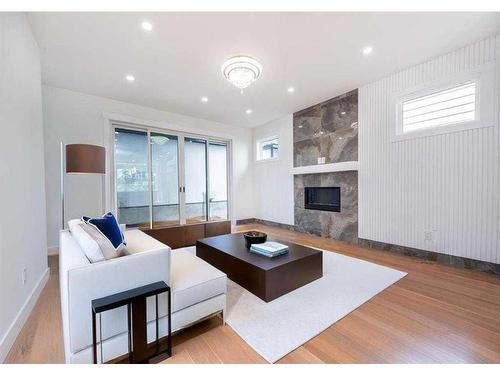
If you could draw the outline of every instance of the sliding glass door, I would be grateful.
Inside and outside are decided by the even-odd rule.
[[[115,183],[117,212],[120,222],[135,226],[149,226],[150,222],[150,206],[148,154],[148,132],[123,129],[116,129],[114,134],[115,138]]]
[[[185,138],[184,145],[184,149],[185,157],[184,161],[185,169],[185,184],[186,216],[186,223],[194,223],[207,221],[207,156],[206,147],[207,143],[204,139]]]
[[[179,181],[178,176],[179,172],[178,163],[178,137],[176,136],[152,132],[150,136],[152,172],[152,214],[153,226],[165,226],[179,224],[180,220],[179,203]]]
[[[228,201],[227,172],[228,174],[227,165],[227,144],[218,142],[210,142],[208,148],[210,169],[209,170],[209,205],[208,207],[210,220],[226,220],[228,217]]]
[[[117,213],[119,222],[133,226],[148,227],[150,228],[228,219],[228,145],[226,141],[216,140],[200,136],[193,136],[177,132],[171,134],[163,131],[115,126],[114,154],[115,172],[114,178]]]

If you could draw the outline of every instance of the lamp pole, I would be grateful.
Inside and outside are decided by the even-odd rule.
[[[60,145],[60,178],[61,200],[61,228],[63,231],[65,226],[64,201],[64,173],[65,175],[64,166],[64,144],[61,140]]]

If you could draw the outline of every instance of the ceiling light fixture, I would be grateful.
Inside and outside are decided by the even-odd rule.
[[[295,88],[294,87],[290,87],[287,89],[288,93],[294,93],[295,92]]]
[[[365,47],[364,47],[362,51],[363,55],[368,55],[372,53],[373,51],[373,47],[369,46]]]
[[[130,75],[126,75],[126,77],[125,77],[127,81],[132,82],[136,81],[135,80],[135,77],[134,76],[129,74]]]
[[[243,55],[238,55],[228,59],[222,64],[221,70],[225,78],[235,86],[241,90],[241,92],[256,80],[261,75],[262,69],[262,65],[252,57]]]
[[[204,103],[208,102],[208,97],[204,96],[202,98],[201,96],[201,101]]]
[[[251,113],[253,112],[252,109],[248,109],[245,111],[247,115],[253,114]]]
[[[146,21],[143,21],[141,24],[142,29],[145,29],[143,30],[150,32],[148,31],[152,31],[153,27],[153,26],[150,22]]]

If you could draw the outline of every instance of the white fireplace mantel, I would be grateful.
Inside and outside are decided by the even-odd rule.
[[[306,174],[328,173],[332,172],[353,171],[358,171],[358,161],[349,161],[347,162],[340,162],[334,163],[313,165],[309,166],[297,167],[291,169],[291,174],[295,175]]]

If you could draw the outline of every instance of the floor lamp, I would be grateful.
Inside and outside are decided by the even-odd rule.
[[[85,144],[69,144],[65,146],[61,141],[61,195],[62,217],[62,230],[65,226],[65,204],[64,200],[65,196],[64,191],[65,174],[105,174],[105,148],[100,146]],[[104,187],[104,180],[103,182],[103,189]]]

